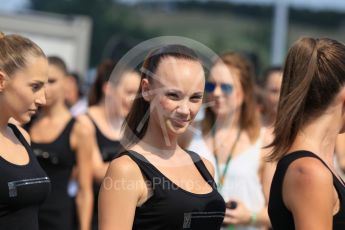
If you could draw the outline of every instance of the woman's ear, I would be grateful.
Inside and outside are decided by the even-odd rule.
[[[112,88],[113,87],[109,81],[105,83],[104,83],[102,87],[102,91],[105,96],[107,96],[111,94]]]
[[[336,100],[339,100],[338,103],[339,103],[340,100],[340,104],[341,102],[342,104],[342,111],[344,115],[345,113],[345,86],[343,87],[341,87],[340,91],[337,97],[338,99]]]
[[[6,77],[7,75],[2,71],[0,71],[0,91],[1,93],[4,89],[6,84]]]
[[[152,100],[152,96],[153,96],[150,88],[150,84],[148,80],[149,79],[144,78],[143,80],[142,78],[141,85],[142,97],[143,97],[145,101],[150,102]]]

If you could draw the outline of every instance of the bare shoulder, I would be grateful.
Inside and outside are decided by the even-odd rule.
[[[139,200],[144,193],[144,185],[145,183],[143,175],[138,165],[128,156],[124,155],[112,160],[109,166],[103,182],[104,186],[106,186],[110,180],[110,182],[117,187],[118,191],[125,191],[128,193],[130,193]]]
[[[298,159],[291,163],[291,164],[288,168],[286,174],[290,180],[305,186],[305,182],[312,183],[323,182],[326,180],[332,180],[332,174],[327,168],[319,159],[311,157],[304,157],[299,159]]]
[[[94,130],[92,126],[88,125],[88,121],[84,118],[78,116],[78,117],[75,118],[76,120],[71,133],[70,139],[72,148],[75,149],[80,147],[83,146],[86,148],[86,146],[94,145],[95,143],[95,135]]]
[[[141,179],[142,177],[141,171],[139,167],[129,156],[125,155],[117,158],[111,161],[111,162],[108,169],[107,176],[109,176],[113,178],[122,178]]]
[[[337,198],[333,184],[332,173],[328,169],[319,159],[311,157],[304,157],[298,159],[291,163],[287,170],[283,183],[283,190],[282,192],[284,205],[292,212],[296,229],[331,229],[334,211],[336,207]]]
[[[81,114],[83,115],[80,115],[75,118],[77,122],[78,124],[79,122],[79,126],[81,126],[89,130],[90,131],[94,132],[95,130],[92,122],[89,117],[85,114]]]
[[[77,117],[76,116],[76,121],[73,128],[74,134],[78,137],[89,136],[94,134],[94,129],[90,120],[85,115],[81,115]]]
[[[135,215],[135,210],[140,204],[141,197],[143,197],[145,185],[144,181],[141,181],[141,173],[139,168],[133,160],[129,156],[125,155],[112,160],[108,168],[108,170],[101,186],[99,198],[98,202],[101,215],[99,215],[100,219],[99,223],[100,229],[132,229],[133,222]]]
[[[320,203],[320,199],[327,200],[327,197],[331,199],[333,192],[333,183],[332,174],[320,160],[312,157],[305,157],[293,161],[287,170],[284,180],[283,185],[283,196],[288,206],[292,207],[298,205],[312,203]]]

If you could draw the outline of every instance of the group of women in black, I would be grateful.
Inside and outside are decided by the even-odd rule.
[[[101,65],[90,98],[90,107],[85,115],[73,118],[64,103],[63,80],[66,73],[66,67],[62,60],[56,57],[47,57],[35,43],[22,36],[0,34],[0,173],[0,229],[75,229],[74,218],[78,220],[78,229],[90,229],[91,224],[100,229],[221,229],[226,212],[234,205],[226,204],[219,192],[214,178],[215,172],[212,164],[198,153],[181,148],[178,142],[195,118],[202,105],[206,81],[203,63],[194,50],[184,45],[174,44],[165,45],[151,51],[143,61],[141,76],[128,69],[116,81],[112,81],[111,74],[115,64],[107,61]],[[334,40],[328,39],[300,38],[289,50],[284,66],[283,80],[274,127],[269,160],[277,163],[269,194],[268,213],[273,229],[345,229],[345,185],[334,169],[333,156],[337,135],[345,131],[345,46]],[[74,201],[67,193],[69,179],[76,179],[78,190]],[[36,117],[27,126],[27,131],[9,121],[13,119],[20,124],[28,123],[37,112]],[[226,86],[217,83],[212,86],[220,92],[226,93]],[[75,218],[72,210],[74,205],[77,213]]]

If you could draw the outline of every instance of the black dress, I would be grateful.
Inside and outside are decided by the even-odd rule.
[[[345,230],[345,187],[322,160],[318,156],[311,152],[307,151],[297,151],[283,157],[278,163],[276,171],[272,181],[268,209],[268,211],[272,226],[274,230],[294,230],[295,228],[293,217],[292,213],[288,210],[283,201],[282,192],[282,186],[285,174],[289,165],[294,161],[300,158],[307,157],[311,157],[319,159],[332,173],[333,177],[333,184],[338,194],[340,202],[340,209],[337,214],[333,216],[333,230]]]
[[[50,143],[37,143],[32,140],[32,147],[39,162],[48,175],[51,181],[51,192],[47,199],[40,208],[39,213],[39,225],[41,230],[70,230],[74,229],[75,224],[74,201],[68,194],[67,190],[69,181],[71,176],[72,169],[76,161],[75,154],[71,148],[70,137],[75,120],[73,117],[67,124],[61,134],[55,140]]]
[[[49,194],[50,186],[50,181],[46,174],[39,165],[29,145],[16,126],[10,124],[9,126],[29,154],[29,163],[25,165],[16,165],[9,162],[0,156],[0,229],[13,230],[38,230],[38,211],[39,207],[44,201]]]
[[[133,151],[127,151],[120,154],[129,156],[139,167],[151,185],[153,190],[153,195],[140,207],[136,208],[133,226],[133,229],[144,230],[173,230],[182,229],[205,230],[219,230],[223,221],[225,213],[225,203],[222,197],[218,192],[214,181],[200,157],[195,152],[188,152],[193,161],[195,166],[203,177],[213,188],[211,192],[206,194],[195,194],[180,188],[166,177],[153,165],[140,154]]]
[[[97,125],[89,114],[87,114],[87,115],[92,122],[95,128],[96,134],[97,145],[101,154],[101,155],[103,162],[109,162],[113,159],[118,156],[118,155],[122,149],[122,146],[119,141],[112,140],[106,137],[101,131],[98,127]],[[92,228],[93,230],[97,230],[98,228],[98,202],[97,204],[99,193],[100,187],[100,183],[95,182],[93,183],[94,199],[94,207],[92,221]]]

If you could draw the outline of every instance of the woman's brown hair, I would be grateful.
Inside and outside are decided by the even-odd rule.
[[[16,34],[10,35],[6,35],[0,31],[0,70],[7,74],[9,76],[13,75],[17,70],[26,68],[27,65],[30,58],[35,57],[41,57],[46,58],[44,53],[39,46],[27,38]]]
[[[88,105],[90,106],[98,104],[104,97],[103,88],[104,84],[109,81],[112,72],[115,67],[115,62],[109,59],[103,61],[98,65],[97,70],[96,78],[91,87],[90,90],[88,98]]]
[[[290,148],[299,131],[305,124],[325,111],[340,89],[344,85],[345,79],[345,46],[337,41],[327,38],[317,39],[306,37],[300,39],[289,49],[284,67],[283,78],[276,122],[275,123],[274,133],[275,137],[269,147],[273,147],[272,153],[268,157],[269,160],[276,161],[282,158]]]
[[[142,96],[142,84],[140,85],[131,109],[124,122],[123,125],[124,134],[122,140],[122,144],[127,148],[135,144],[141,140],[146,133],[150,116],[150,103],[144,100]],[[169,57],[173,57],[179,59],[185,59],[189,60],[200,61],[196,53],[191,49],[185,46],[181,45],[166,45],[150,52],[144,61],[141,70],[141,84],[143,79],[148,79],[149,83],[152,83],[154,76],[159,65],[162,59]]]
[[[108,82],[112,83],[113,86],[118,85],[121,81],[124,75],[124,73],[136,72],[135,68],[131,68],[128,66],[120,65],[114,61],[110,59],[106,59],[100,63],[97,67],[97,71],[95,80],[91,86],[88,98],[88,105],[91,106],[95,105],[101,102],[105,97],[103,89],[104,84]]]
[[[57,68],[66,76],[68,72],[66,63],[65,62],[63,59],[57,56],[49,56],[47,57],[49,65],[55,66]]]
[[[244,94],[243,102],[241,108],[239,120],[239,124],[241,129],[247,132],[251,142],[254,143],[257,139],[259,135],[260,131],[260,120],[259,113],[257,109],[254,88],[254,81],[255,75],[253,67],[250,61],[241,55],[233,52],[229,52],[222,55],[217,61],[222,63],[226,65],[229,69],[232,68],[239,70],[240,75],[238,80],[239,80],[242,90]],[[210,108],[206,108],[205,113],[205,117],[202,122],[202,131],[204,135],[208,134],[211,130],[216,121],[216,116]]]

